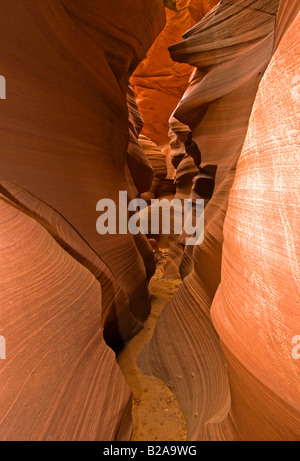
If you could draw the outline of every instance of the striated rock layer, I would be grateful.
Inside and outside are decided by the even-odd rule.
[[[217,166],[214,194],[206,206],[204,244],[185,251],[181,270],[185,278],[183,286],[162,314],[152,339],[138,360],[143,370],[164,380],[178,397],[187,420],[190,440],[208,440],[299,439],[299,365],[292,357],[292,338],[298,334],[299,318],[295,308],[299,305],[298,240],[299,210],[299,161],[296,143],[296,126],[299,109],[296,105],[297,88],[296,69],[300,66],[296,31],[299,26],[298,20],[293,21],[299,9],[298,2],[281,1],[274,45],[274,29],[278,2],[271,0],[224,0],[198,24],[185,35],[185,41],[171,48],[172,57],[198,67],[189,89],[173,116],[190,129],[196,149],[189,151],[198,167],[202,162]],[[250,114],[259,83],[277,45],[278,46],[259,91],[246,143],[238,167],[236,180],[232,189],[236,167],[247,131]],[[225,229],[225,242],[223,258],[223,224],[231,188],[230,203]],[[213,307],[213,324],[211,320],[210,308],[221,279],[221,259],[223,260],[222,279]],[[177,124],[182,136],[183,125]]]
[[[293,8],[293,12],[298,14],[280,41],[259,89],[251,117],[247,138],[237,166],[235,180],[230,194],[228,210],[225,222],[222,267],[222,280],[212,307],[212,319],[220,337],[227,361],[232,403],[229,418],[234,421],[239,439],[262,440],[300,440],[300,363],[292,355],[294,336],[299,334],[300,320],[299,308],[300,296],[300,238],[299,234],[300,216],[300,179],[299,117],[300,113],[299,98],[299,78],[300,48],[298,35],[300,23],[299,2],[285,2],[281,3]],[[277,26],[281,29],[281,20]]]
[[[0,238],[1,254],[0,277],[1,282],[0,305],[1,334],[5,337],[7,348],[7,359],[0,362],[1,405],[0,424],[0,440],[128,440],[131,432],[131,413],[130,392],[115,361],[113,352],[105,345],[102,333],[102,323],[101,288],[93,274],[63,249],[44,227],[1,194],[0,199]]]
[[[168,143],[168,120],[177,105],[188,85],[189,78],[192,70],[191,67],[183,63],[174,62],[171,58],[167,48],[181,39],[184,32],[202,18],[218,1],[216,0],[179,0],[165,2],[166,6],[173,7],[166,10],[167,20],[167,24],[163,31],[156,40],[149,52],[146,59],[140,64],[131,80],[137,97],[138,104],[144,120],[145,125],[143,129],[143,134],[160,146]],[[171,5],[176,3],[176,9]]]
[[[130,435],[130,393],[115,363],[114,355],[103,341],[102,330],[110,346],[129,338],[139,330],[149,311],[147,282],[154,270],[153,250],[144,236],[118,235],[99,236],[96,231],[96,203],[103,198],[111,198],[118,204],[119,191],[128,190],[130,197],[140,186],[133,174],[137,161],[148,171],[151,186],[153,171],[143,152],[135,151],[132,144],[128,145],[130,131],[132,141],[139,124],[133,101],[127,100],[129,78],[165,24],[165,11],[161,0],[118,2],[118,8],[103,0],[10,0],[0,0],[1,71],[7,82],[7,99],[1,102],[0,120],[1,158],[0,192],[1,196],[0,243],[1,290],[0,305],[0,332],[7,340],[7,361],[0,361],[0,439],[24,440],[47,439],[67,440],[128,439]],[[128,123],[128,105],[132,108]]]
[[[159,0],[151,2],[151,6],[140,5],[141,11],[147,8],[145,23],[141,24],[139,10],[123,32],[121,26],[124,22],[125,8],[120,8],[115,19],[115,28],[109,29],[104,17],[112,12],[106,3],[101,9],[98,2],[90,1],[88,6],[79,0],[75,2],[48,1],[42,2],[27,0],[21,3],[13,1],[2,5],[3,11],[1,29],[2,42],[1,59],[9,90],[8,97],[1,107],[1,154],[2,164],[1,177],[17,184],[54,209],[69,222],[110,270],[130,303],[132,313],[140,320],[146,316],[141,307],[147,304],[147,295],[146,271],[153,272],[153,264],[147,268],[131,235],[113,235],[99,236],[96,231],[96,204],[100,198],[113,198],[117,204],[119,190],[127,190],[128,184],[126,169],[128,138],[128,114],[126,101],[127,87],[122,92],[122,87],[132,71],[131,67],[145,55],[147,49],[164,24],[163,8]],[[137,39],[128,31],[136,30],[143,29],[143,35]],[[103,39],[104,49],[99,45],[99,39]],[[118,41],[120,45],[117,51],[113,46]],[[132,271],[125,270],[128,264]],[[22,41],[22,34],[28,38]]]

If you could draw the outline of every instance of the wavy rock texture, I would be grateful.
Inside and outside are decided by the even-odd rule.
[[[205,217],[206,232],[204,245],[200,250],[200,254],[206,251],[205,247],[214,247],[213,253],[218,254],[218,263],[214,262],[209,269],[216,288],[220,278],[222,231],[222,225],[226,211],[228,195],[234,176],[236,163],[245,137],[251,109],[260,80],[270,57],[273,44],[274,16],[278,5],[278,1],[263,1],[257,2],[249,1],[233,2],[229,0],[223,2],[211,11],[203,20],[184,35],[186,40],[171,48],[171,54],[174,59],[188,62],[196,67],[191,79],[191,83],[185,94],[170,120],[170,135],[173,158],[177,165],[176,179],[177,185],[177,193],[181,194],[180,183],[185,182],[185,194],[191,183],[192,187],[190,198],[204,198],[206,206]],[[186,277],[193,268],[193,247],[187,247],[184,253],[180,267],[181,276]],[[167,269],[174,259],[181,257],[182,249],[176,242],[172,243],[172,251],[167,263]],[[187,152],[200,171],[192,175],[191,162],[180,163],[180,158]],[[214,191],[213,199],[208,201]],[[233,37],[232,30],[237,32]]]
[[[139,140],[140,143],[149,162],[153,169],[154,175],[151,185],[146,194],[142,194],[141,197],[146,200],[150,200],[161,195],[161,192],[164,188],[164,181],[168,174],[167,164],[166,161],[166,157],[160,148],[153,142],[144,135],[140,135]]]
[[[237,429],[239,439],[262,440],[300,440],[300,362],[292,358],[292,338],[299,333],[300,269],[299,263],[300,251],[299,231],[300,219],[300,199],[299,96],[299,78],[300,48],[298,36],[300,23],[299,2],[283,2],[286,6],[293,7],[293,13],[299,12],[284,35],[280,29],[281,40],[260,86],[253,110],[246,141],[238,163],[235,179],[230,195],[228,210],[225,222],[222,267],[222,280],[212,307],[212,319],[222,342],[228,365],[228,371],[232,400],[232,405],[229,418],[233,420]],[[287,13],[282,9],[285,19]]]
[[[119,190],[129,190],[129,195],[137,189],[127,164],[129,132],[127,95],[129,77],[166,23],[162,0],[118,2],[118,8],[106,1],[87,0],[12,0],[8,2],[0,0],[1,72],[5,75],[8,88],[7,99],[1,103],[0,121],[1,195],[4,208],[1,214],[1,332],[7,339],[8,361],[1,361],[1,393],[0,438],[5,439],[45,439],[127,439],[130,435],[129,392],[115,364],[115,358],[103,341],[101,331],[103,327],[106,341],[113,344],[129,338],[139,330],[149,311],[147,281],[154,271],[153,250],[144,236],[116,235],[99,236],[96,231],[96,204],[102,198],[111,198],[118,204]],[[21,367],[19,355],[29,358]]]
[[[170,128],[169,132],[170,144],[170,152],[172,163],[175,169],[175,181],[176,189],[175,198],[182,200],[190,198],[194,179],[199,174],[199,170],[195,163],[193,158],[186,153],[186,148],[184,142],[190,132],[189,127],[180,122],[171,115],[170,122]],[[168,241],[168,246],[169,250],[164,271],[163,278],[182,278],[179,269],[183,255],[184,247],[184,242],[180,236],[174,234],[169,236]]]
[[[130,392],[114,359],[114,354],[105,344],[102,336],[101,287],[93,275],[64,250],[38,222],[21,211],[17,206],[1,195],[0,200],[1,221],[0,225],[1,245],[1,260],[0,271],[1,283],[0,306],[1,332],[7,342],[7,359],[1,362],[0,371],[1,395],[0,440],[127,440],[131,435]]]
[[[176,2],[167,2],[167,6],[176,3],[176,7],[177,11],[173,9],[166,9],[167,19],[167,23],[165,28],[159,36],[150,50],[146,58],[139,66],[131,79],[144,122],[143,134],[160,146],[164,145],[168,143],[168,133],[169,129],[168,120],[177,105],[188,85],[189,78],[192,70],[188,65],[176,62],[171,59],[167,48],[180,40],[184,32],[202,18],[217,2],[217,0],[177,0]]]
[[[103,197],[112,198],[118,203],[118,190],[127,190],[127,183],[125,174],[128,137],[128,117],[126,101],[127,87],[123,94],[120,88],[124,79],[136,61],[143,57],[147,49],[164,24],[163,9],[159,0],[152,2],[142,24],[139,12],[144,10],[146,1],[141,3],[136,17],[132,14],[131,23],[126,22],[128,31],[116,26],[124,23],[125,7],[119,9],[115,20],[116,28],[109,31],[105,16],[110,14],[110,7],[106,5],[96,14],[99,8],[98,2],[89,1],[88,8],[79,0],[72,2],[49,1],[41,2],[30,0],[21,3],[13,1],[2,5],[3,11],[1,30],[3,45],[1,52],[4,73],[10,87],[10,93],[1,110],[1,141],[2,177],[21,185],[28,191],[59,212],[77,231],[109,268],[130,302],[132,313],[141,320],[147,316],[142,307],[147,305],[146,269],[144,263],[132,237],[128,235],[99,236],[96,231],[96,203]],[[104,51],[99,44],[99,40],[103,35],[107,36]],[[128,32],[136,29],[136,34],[143,30],[139,39]],[[115,43],[121,43],[117,51],[121,56],[116,55]],[[21,41],[22,34],[27,36],[27,41]],[[132,271],[124,270],[128,263]],[[158,19],[153,21],[156,14]]]
[[[127,157],[127,163],[129,170],[129,178],[128,180],[132,185],[134,189],[131,194],[132,198],[133,198],[140,194],[147,192],[151,187],[154,176],[154,172],[151,164],[139,140],[140,132],[143,126],[143,121],[137,105],[135,95],[131,86],[128,87],[127,101],[129,112],[129,141]]]
[[[232,380],[228,382],[227,365],[220,345],[219,338],[210,318],[210,308],[221,279],[221,266],[224,218],[227,210],[228,197],[234,180],[236,166],[247,131],[250,114],[259,84],[273,53],[275,18],[279,2],[271,0],[245,0],[235,1],[223,0],[198,24],[185,35],[185,41],[171,48],[171,57],[182,62],[188,62],[198,68],[189,89],[173,115],[192,130],[192,142],[197,146],[197,155],[193,155],[197,165],[206,164],[217,165],[214,194],[206,207],[204,244],[193,248],[189,246],[184,255],[181,270],[185,278],[183,286],[163,313],[159,321],[153,338],[140,357],[139,364],[145,372],[153,374],[168,383],[180,400],[183,411],[187,419],[190,439],[226,439],[251,438],[252,434],[241,428],[240,434],[234,426],[247,414],[235,401],[237,417],[232,424],[221,425],[230,410]],[[251,257],[254,271],[258,260],[263,271],[263,260],[257,247],[255,264]],[[239,282],[231,278],[232,290],[236,289],[238,294]],[[236,214],[235,219],[242,224],[244,215]],[[261,438],[271,435],[261,429]],[[240,322],[236,340],[243,328]],[[252,328],[257,330],[257,319],[252,324]],[[262,140],[265,133],[255,133]],[[286,277],[293,277],[288,267]],[[252,297],[254,301],[256,287],[253,287]],[[252,208],[252,223],[256,215]],[[250,393],[249,401],[256,397]],[[255,419],[261,426],[264,421]],[[255,389],[248,384],[249,391]],[[248,253],[243,255],[244,260],[248,257]],[[287,429],[290,437],[294,434]],[[264,419],[271,417],[265,413]],[[288,428],[295,427],[292,422]],[[232,206],[238,207],[234,201]]]
[[[172,115],[169,121],[170,127],[169,133],[170,143],[170,152],[172,163],[175,169],[175,179],[176,191],[175,198],[178,198],[182,200],[192,198],[191,191],[193,187],[195,179],[199,173],[199,169],[196,165],[194,158],[187,154],[188,149],[185,144],[186,139],[191,133],[190,128],[186,125],[180,122]],[[179,270],[183,256],[184,246],[184,242],[181,236],[171,235],[168,240],[169,253],[166,261],[164,278],[180,278],[181,274]],[[199,196],[193,196],[193,198],[199,198]]]

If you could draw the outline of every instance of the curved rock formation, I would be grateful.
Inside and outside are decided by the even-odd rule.
[[[1,29],[4,38],[1,53],[3,69],[9,88],[8,97],[1,108],[1,157],[3,166],[1,176],[18,184],[60,213],[77,231],[108,267],[129,300],[133,314],[140,320],[147,316],[148,308],[143,313],[142,306],[147,305],[146,269],[131,235],[98,235],[96,231],[96,204],[102,197],[114,199],[117,204],[119,190],[128,190],[125,173],[128,137],[128,115],[126,101],[127,88],[121,91],[134,65],[145,55],[147,48],[164,25],[163,10],[160,0],[140,3],[140,8],[122,30],[126,8],[118,8],[118,16],[114,16],[115,29],[110,29],[105,18],[111,14],[111,7],[106,4],[99,11],[99,3],[91,0],[87,5],[79,0],[72,2],[27,0],[21,3],[12,1],[3,5]],[[144,22],[140,20],[140,12],[147,8]],[[141,36],[137,37],[128,31],[134,31]],[[127,265],[133,269],[129,272],[124,269]],[[105,43],[103,50],[98,43]],[[22,34],[28,38],[22,42]]]
[[[160,195],[161,191],[163,188],[163,184],[168,174],[167,166],[166,161],[166,157],[158,146],[144,135],[140,135],[139,140],[140,143],[149,162],[153,169],[154,175],[153,180],[151,186],[146,194],[142,194],[141,197],[146,200],[150,200]]]
[[[232,403],[229,417],[235,424],[240,440],[300,440],[300,363],[292,356],[293,338],[299,333],[300,269],[299,261],[300,253],[299,229],[300,217],[300,191],[299,104],[299,75],[300,47],[298,37],[300,22],[299,2],[285,2],[281,3],[293,8],[293,13],[299,13],[286,32],[281,34],[280,42],[261,83],[252,114],[245,144],[237,166],[235,180],[230,194],[228,210],[225,221],[222,266],[222,280],[212,307],[212,319],[220,337],[227,361]],[[279,29],[282,20],[287,19],[286,11],[281,10],[283,17],[279,16]]]
[[[300,440],[299,365],[293,350],[299,331],[299,245],[300,203],[298,123],[299,115],[299,0],[222,0],[216,6],[217,0],[134,0],[111,2],[100,0],[0,0],[1,71],[7,80],[6,99],[0,102],[0,288],[0,440],[129,440],[131,433],[131,393],[110,350],[139,332],[150,310],[148,282],[155,270],[153,249],[159,252],[156,240],[148,241],[144,235],[116,234],[98,235],[96,204],[102,198],[112,199],[127,218],[126,203],[119,204],[119,191],[127,191],[130,198],[174,197],[174,168],[177,200],[202,198],[206,201],[204,244],[183,249],[184,235],[172,239],[166,277],[179,277],[179,263],[183,284],[158,321],[154,336],[138,359],[142,370],[165,381],[177,396],[187,421],[189,440]],[[167,25],[133,79],[146,124],[142,134],[143,122],[129,79],[165,25],[165,5],[167,9]],[[170,51],[173,63],[166,50],[186,28],[198,21]],[[171,113],[169,136],[172,142],[167,146],[167,119]],[[174,108],[189,80],[190,85],[174,112]],[[143,212],[149,218],[150,207]]]
[[[1,332],[7,343],[7,359],[0,362],[1,403],[0,440],[31,440],[35,441],[46,440],[128,440],[131,432],[131,412],[130,392],[116,364],[113,352],[103,342],[102,327],[101,287],[92,273],[65,251],[42,225],[22,211],[17,205],[0,194],[0,209],[1,215],[0,228],[1,256],[0,275],[1,283],[0,304]]]
[[[132,179],[129,168],[130,159],[129,128],[134,132],[134,123],[138,123],[133,110],[128,124],[127,94],[129,78],[165,24],[165,15],[162,0],[120,1],[117,8],[110,2],[95,0],[10,0],[0,0],[1,70],[7,81],[7,99],[1,102],[0,122],[1,194],[1,335],[6,336],[8,360],[0,362],[1,405],[0,426],[0,439],[123,440],[130,437],[130,393],[116,365],[114,356],[102,339],[102,329],[108,344],[114,345],[129,338],[139,330],[149,311],[147,282],[154,270],[153,250],[144,236],[118,235],[99,236],[96,230],[96,205],[101,198],[111,198],[118,204],[119,191],[126,190],[131,194],[139,187],[138,177]],[[146,163],[144,152],[142,166]]]
[[[181,39],[184,32],[202,18],[218,1],[216,0],[178,0],[175,2],[167,1],[166,6],[171,6],[176,3],[176,8],[166,9],[167,23],[165,28],[159,36],[150,50],[146,58],[139,66],[135,72],[132,81],[137,98],[138,104],[144,120],[145,125],[143,129],[143,134],[160,146],[164,145],[168,143],[168,120],[171,114],[174,110],[187,87],[189,79],[192,69],[188,65],[176,62],[171,59],[167,48]]]
[[[140,194],[147,192],[151,188],[154,177],[154,171],[142,145],[139,141],[139,136],[143,125],[143,121],[137,105],[135,95],[131,86],[128,87],[127,101],[129,112],[129,141],[127,157],[127,163],[129,170],[129,176],[128,181],[132,184],[133,188],[131,195],[133,198]]]
[[[295,377],[299,376],[297,363],[292,361],[292,337],[296,335],[296,308],[298,275],[296,261],[296,226],[299,203],[297,195],[299,168],[295,153],[296,119],[293,80],[297,64],[295,30],[289,29],[271,63],[259,93],[247,141],[232,194],[225,232],[227,242],[223,259],[223,278],[213,309],[214,327],[210,318],[210,308],[220,281],[223,237],[223,223],[239,157],[248,126],[248,121],[259,83],[273,52],[275,20],[278,2],[270,0],[224,0],[199,23],[185,35],[186,41],[171,48],[172,57],[198,67],[190,88],[173,115],[191,129],[202,162],[217,165],[215,191],[205,210],[206,231],[203,245],[187,249],[183,260],[184,284],[165,310],[159,321],[153,338],[140,357],[139,362],[143,370],[164,380],[176,392],[188,422],[190,439],[238,440],[299,438],[299,388]],[[289,24],[282,15],[295,13],[296,3],[289,11],[281,4],[278,28]],[[226,359],[221,348],[217,331],[221,338]],[[272,112],[271,107],[274,97],[276,102]]]

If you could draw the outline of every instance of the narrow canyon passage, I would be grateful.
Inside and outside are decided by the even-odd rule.
[[[149,288],[151,300],[151,313],[144,326],[144,329],[128,342],[117,356],[117,361],[133,394],[133,407],[132,411],[133,421],[133,430],[132,441],[185,441],[187,436],[185,419],[181,412],[179,404],[175,396],[170,388],[160,380],[152,376],[144,375],[138,366],[137,361],[138,356],[151,338],[158,319],[167,302],[170,300],[181,284],[181,280],[177,279],[162,279],[164,272],[168,250],[163,249],[158,252],[156,259],[157,263],[157,269],[155,274],[150,283]]]
[[[299,147],[300,81],[299,0],[33,0],[0,0],[0,441],[98,441],[110,443],[148,441],[300,441],[300,151]]]

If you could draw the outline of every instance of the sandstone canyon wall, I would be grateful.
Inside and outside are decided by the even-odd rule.
[[[157,325],[153,338],[139,358],[139,363],[143,370],[164,380],[177,395],[188,423],[189,440],[296,440],[300,435],[299,402],[299,363],[292,358],[292,339],[299,329],[299,262],[299,231],[299,151],[296,144],[298,115],[296,70],[299,66],[299,48],[296,31],[299,26],[299,3],[281,1],[275,35],[274,31],[278,2],[271,0],[223,0],[200,22],[184,35],[185,41],[170,48],[172,57],[197,67],[190,86],[173,115],[180,123],[171,124],[182,143],[190,130],[192,137],[186,145],[198,168],[207,163],[217,166],[214,194],[205,209],[205,232],[203,244],[185,251],[181,271],[184,278],[183,286],[165,309]],[[273,53],[273,57],[261,84],[261,79]],[[250,118],[250,126],[245,145],[241,153]],[[230,195],[229,205],[224,232],[223,225]],[[213,300],[212,319],[210,310]],[[250,116],[254,100],[254,111]]]
[[[299,0],[156,0],[131,0],[112,2],[101,0],[0,0],[0,68],[7,81],[7,100],[0,100],[0,335],[6,338],[7,360],[0,360],[0,440],[129,440],[131,435],[131,393],[116,363],[115,354],[108,346],[116,347],[140,331],[150,310],[148,282],[155,270],[154,254],[144,235],[98,235],[96,203],[104,197],[118,204],[120,191],[128,191],[128,198],[168,195],[168,180],[172,182],[171,162],[160,148],[171,140],[171,159],[176,170],[176,198],[206,198],[204,244],[184,249],[179,241],[173,240],[168,276],[183,275],[183,285],[161,315],[153,337],[138,359],[142,370],[163,380],[177,396],[188,424],[189,440],[296,440],[300,438],[299,362],[292,358],[292,338],[299,333],[299,161],[298,131],[299,103],[299,42]]]
[[[1,72],[7,81],[7,99],[1,102],[0,120],[1,156],[1,295],[1,333],[7,342],[7,359],[0,363],[1,394],[0,439],[5,440],[128,440],[131,431],[130,392],[116,364],[114,355],[103,342],[103,330],[107,343],[115,344],[130,337],[139,330],[150,309],[148,298],[147,281],[154,271],[153,251],[144,236],[118,235],[99,236],[96,231],[96,204],[102,198],[113,199],[117,204],[119,191],[133,191],[134,180],[129,172],[136,159],[128,148],[129,128],[127,98],[129,77],[165,25],[165,12],[161,0],[119,1],[116,9],[111,2],[87,0],[0,0]],[[147,162],[144,158],[141,162],[143,169]]]
[[[238,164],[234,183],[230,194],[228,210],[225,221],[222,266],[222,280],[212,307],[212,319],[221,340],[227,363],[232,403],[229,418],[235,423],[238,438],[252,440],[300,440],[300,363],[292,357],[293,337],[299,333],[300,318],[299,311],[300,292],[299,251],[300,247],[299,236],[299,164],[300,159],[299,136],[299,68],[300,48],[297,36],[300,24],[300,12],[284,32],[279,21],[277,31],[282,34],[271,62],[261,83],[252,113],[247,137]],[[290,12],[294,18],[299,6],[299,2],[282,2],[282,6],[289,6],[292,10],[279,12],[279,19],[289,19]]]
[[[174,110],[187,87],[192,68],[184,63],[179,63],[172,60],[167,48],[181,40],[183,33],[202,18],[217,2],[217,0],[176,0],[176,10],[167,8],[166,12],[167,18],[167,22],[163,31],[156,40],[149,52],[146,59],[139,65],[131,80],[137,97],[137,100],[144,122],[143,134],[153,141],[159,146],[162,146],[169,143],[168,134],[169,128],[168,121],[171,114]]]

